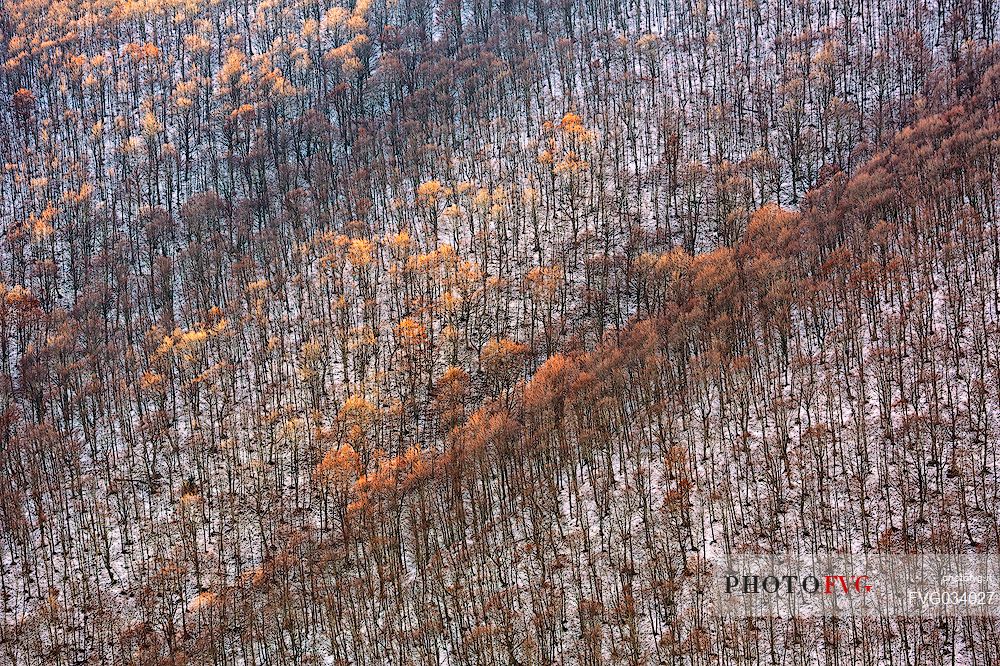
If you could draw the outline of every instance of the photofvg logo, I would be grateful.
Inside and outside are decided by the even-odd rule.
[[[1000,555],[960,555],[938,554],[904,555],[865,554],[844,554],[800,557],[748,555],[722,556],[711,561],[707,588],[709,604],[714,614],[726,617],[766,617],[795,618],[840,616],[889,617],[1000,616]]]
[[[872,588],[867,575],[852,576],[838,575],[829,575],[819,576],[808,574],[804,576],[790,575],[779,576],[775,575],[726,575],[726,593],[758,594],[775,594],[782,590],[790,595],[798,590],[805,594],[836,594],[841,592],[845,594],[870,592]]]

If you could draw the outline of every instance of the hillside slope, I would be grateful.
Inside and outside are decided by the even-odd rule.
[[[1000,80],[992,3],[683,3],[361,2],[342,7],[323,0],[184,2],[17,0],[0,11],[0,589],[0,660],[14,664],[468,664],[991,663],[1000,657],[993,619],[722,623],[701,604],[695,582],[705,562],[721,552],[1000,552],[996,444],[1000,398],[1000,205],[997,200]]]

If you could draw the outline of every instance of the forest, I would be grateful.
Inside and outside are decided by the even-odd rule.
[[[518,665],[986,666],[1000,662],[1000,616],[841,618],[722,618],[703,600],[701,582],[717,554],[853,553],[1000,555],[1000,44],[1000,4],[988,0],[0,0],[0,662],[17,666]]]

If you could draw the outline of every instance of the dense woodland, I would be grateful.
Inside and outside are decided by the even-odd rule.
[[[994,618],[721,621],[700,600],[698,583],[714,553],[1000,552],[1000,201],[1000,52],[996,45],[1000,8],[991,0],[627,0],[357,0],[0,0],[0,662],[19,665],[522,664],[994,664],[1000,661],[1000,628]]]

